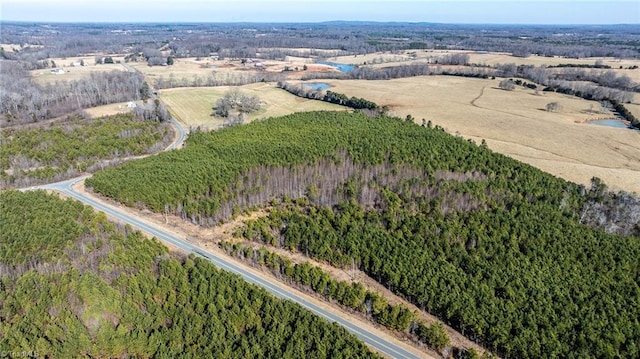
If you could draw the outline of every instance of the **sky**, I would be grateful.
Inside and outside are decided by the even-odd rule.
[[[640,24],[640,0],[584,0],[580,1],[562,0],[540,0],[536,1],[504,0],[481,1],[477,0],[402,0],[398,1],[384,0],[280,0],[276,1],[238,0],[233,1],[227,0],[2,0],[0,4],[0,20],[7,21],[59,22],[316,22],[336,20],[455,23],[474,24]]]

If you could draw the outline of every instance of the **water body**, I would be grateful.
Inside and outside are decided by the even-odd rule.
[[[355,65],[345,64],[330,62],[322,61],[317,62],[317,64],[319,64],[328,65],[336,68],[340,71],[346,73],[347,73],[355,69]]]
[[[324,83],[303,83],[302,86],[309,87],[315,90],[325,90],[330,88],[332,87],[328,84]]]
[[[619,120],[613,119],[609,119],[605,120],[599,120],[589,121],[586,123],[590,124],[618,128],[629,128],[625,123]]]

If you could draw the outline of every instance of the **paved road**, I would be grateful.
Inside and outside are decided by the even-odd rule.
[[[223,270],[240,275],[246,281],[264,288],[279,298],[287,299],[297,303],[303,307],[328,320],[340,324],[363,341],[383,353],[394,358],[420,358],[420,357],[391,342],[386,340],[367,330],[359,327],[347,320],[313,303],[306,300],[292,291],[279,286],[267,279],[256,275],[228,259],[202,249],[184,240],[146,223],[136,218],[75,191],[72,185],[85,179],[84,177],[36,187],[46,189],[55,190],[65,194],[93,207],[120,221],[131,225],[189,253],[194,253],[210,261]]]
[[[167,150],[176,149],[181,147],[186,137],[186,133],[183,127],[176,119],[172,117],[170,121],[178,131],[178,139],[171,144],[167,149]]]
[[[183,127],[176,119],[172,117],[171,121],[178,130],[179,138],[170,146],[165,150],[180,148],[186,137],[185,131]],[[126,68],[128,72],[135,72],[141,74],[144,79],[144,74],[130,65],[126,62],[121,62],[122,66]],[[155,89],[151,88],[151,95],[150,100],[157,98],[156,91]]]

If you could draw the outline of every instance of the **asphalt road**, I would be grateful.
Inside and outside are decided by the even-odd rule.
[[[170,121],[178,131],[178,139],[171,144],[167,149],[167,150],[176,149],[182,146],[183,143],[186,137],[186,135],[185,131],[183,127],[176,119],[172,117]]]
[[[289,290],[275,284],[266,278],[260,277],[248,271],[241,266],[228,259],[207,251],[169,233],[163,231],[136,218],[75,191],[72,185],[85,179],[82,177],[56,183],[34,187],[58,191],[93,207],[122,222],[127,223],[163,241],[181,249],[189,253],[193,253],[206,259],[223,270],[240,275],[246,281],[264,288],[271,293],[280,298],[292,301],[328,320],[340,324],[367,344],[381,352],[393,358],[420,358],[420,357],[389,341],[365,329],[361,328],[349,321],[309,301]]]

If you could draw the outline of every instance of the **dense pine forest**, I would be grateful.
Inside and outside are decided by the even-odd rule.
[[[27,127],[10,127],[3,129],[0,139],[0,187],[16,187],[56,181],[77,176],[84,172],[90,172],[106,167],[111,162],[116,162],[126,157],[142,155],[156,152],[170,144],[173,133],[168,123],[146,120],[141,116],[130,114],[121,114],[92,119],[81,115],[71,115],[61,121]]]
[[[192,134],[184,150],[168,152],[100,172],[86,182],[94,190],[127,204],[175,214],[200,225],[213,225],[260,206],[270,205],[270,216],[247,223],[244,237],[297,251],[339,267],[355,264],[386,287],[439,317],[469,337],[502,356],[528,358],[551,357],[637,357],[640,353],[640,239],[617,236],[578,223],[585,204],[596,195],[582,186],[570,183],[466,140],[448,135],[439,128],[422,127],[399,119],[340,113],[300,113],[209,133]]]
[[[429,325],[417,318],[417,315],[404,305],[389,304],[384,296],[377,292],[368,290],[359,282],[340,281],[332,278],[330,274],[309,262],[295,263],[290,260],[264,248],[254,248],[240,244],[225,241],[219,244],[228,254],[255,266],[266,268],[277,277],[289,284],[297,285],[302,289],[310,290],[322,296],[327,300],[336,302],[348,309],[363,313],[369,319],[391,330],[406,334],[411,327],[410,339],[425,344],[434,350],[441,351],[448,349],[451,343],[447,332],[442,323],[436,323]],[[465,355],[472,355],[473,351],[464,351]],[[462,349],[456,348],[459,352],[463,353]]]
[[[273,297],[265,291],[248,284],[238,277],[220,270],[205,260],[171,253],[156,241],[147,239],[139,232],[107,221],[105,216],[73,200],[63,200],[42,191],[32,192],[2,191],[0,199],[0,348],[11,348],[12,352],[34,354],[39,357],[198,357],[252,358],[259,357],[290,358],[376,358],[360,341],[335,324],[330,324],[296,305]]]

